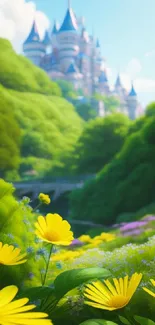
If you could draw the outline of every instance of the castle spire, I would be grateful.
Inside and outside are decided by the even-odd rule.
[[[71,7],[71,0],[68,0],[68,9],[72,8]]]
[[[31,30],[27,38],[24,43],[25,44],[31,43],[34,42],[40,42],[40,37],[37,27],[36,22],[34,19],[33,24]]]
[[[73,31],[77,31],[78,28],[77,21],[76,17],[70,5],[70,0],[68,0],[68,7],[66,15],[59,31],[60,32]]]
[[[129,91],[129,96],[132,97],[137,96],[137,94],[134,87],[133,82],[132,80],[132,85],[130,93]]]

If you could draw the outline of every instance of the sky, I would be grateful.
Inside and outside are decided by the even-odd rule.
[[[138,98],[144,107],[151,101],[155,101],[155,35],[155,21],[154,17],[155,11],[155,0],[70,0],[77,17],[85,16],[85,25],[90,35],[93,31],[94,36],[99,39],[102,53],[106,63],[110,85],[114,84],[116,77],[119,71],[124,86],[129,89],[133,79],[135,88],[138,94]],[[42,37],[46,28],[52,28],[54,19],[57,19],[61,24],[65,15],[67,7],[68,0],[0,0],[0,37],[4,37],[9,39],[18,53],[22,52],[22,44],[29,32],[34,18],[36,19],[39,31]]]

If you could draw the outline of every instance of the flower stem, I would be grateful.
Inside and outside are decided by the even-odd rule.
[[[53,247],[53,244],[51,244],[50,250],[48,258],[46,265],[46,267],[45,274],[43,279],[42,286],[44,286],[46,281],[47,274],[49,266],[51,256]]]
[[[42,202],[40,202],[33,210],[34,213],[42,204]]]

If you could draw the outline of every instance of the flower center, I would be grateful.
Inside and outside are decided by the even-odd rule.
[[[60,237],[58,233],[54,231],[49,231],[51,232],[47,232],[45,235],[45,236],[47,239],[48,240],[52,242],[52,241],[56,242],[60,240]]]
[[[128,297],[122,295],[118,295],[113,297],[109,300],[109,303],[108,303],[110,307],[121,308],[122,308],[128,303],[129,299]]]

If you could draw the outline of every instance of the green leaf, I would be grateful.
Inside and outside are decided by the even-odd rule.
[[[62,297],[69,291],[80,285],[81,285],[91,280],[106,278],[111,276],[111,274],[108,270],[101,268],[84,268],[80,269],[77,269],[66,271],[62,273],[55,279],[54,284],[55,288],[55,292],[56,296],[60,299]]]
[[[91,319],[93,320],[88,320],[80,324],[81,325],[118,325],[118,324],[113,322],[101,319]]]
[[[131,325],[131,323],[125,318],[121,316],[119,316],[119,318],[123,324],[127,325]]]
[[[151,320],[147,318],[145,318],[138,316],[134,316],[134,319],[139,322],[140,325],[155,325],[155,322],[154,322]]]
[[[22,291],[23,292],[18,295],[19,299],[20,298],[24,297],[29,298],[30,301],[33,301],[41,299],[41,300],[45,298],[47,298],[47,296],[52,295],[53,295],[54,289],[47,287],[32,287],[34,288],[30,288]]]

